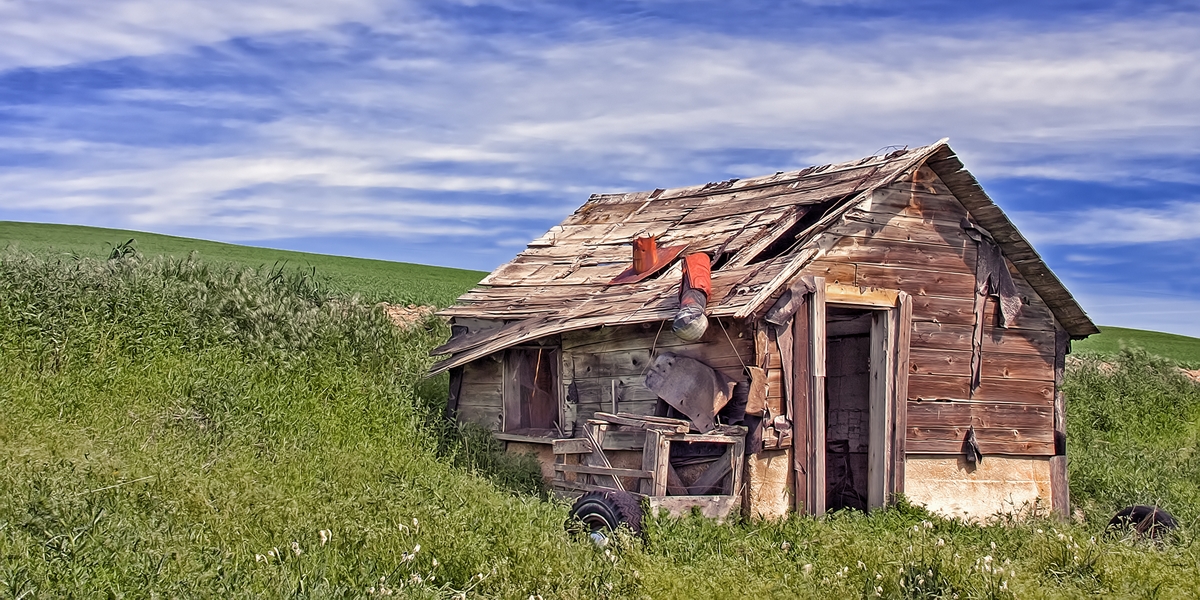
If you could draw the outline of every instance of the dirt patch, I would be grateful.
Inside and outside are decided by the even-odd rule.
[[[391,321],[399,327],[407,329],[416,325],[422,322],[437,310],[436,306],[410,304],[406,306],[395,304],[381,303],[380,306]]]
[[[1101,361],[1095,363],[1098,371],[1107,376],[1111,376],[1119,370],[1117,364]],[[1179,372],[1193,382],[1200,384],[1200,369],[1189,369],[1177,367]],[[1067,366],[1072,368],[1080,366],[1084,361],[1078,357],[1066,356]]]

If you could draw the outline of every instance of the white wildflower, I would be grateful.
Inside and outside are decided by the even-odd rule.
[[[323,529],[318,531],[321,546],[325,546],[331,539],[332,535],[331,530]]]
[[[439,566],[439,563],[437,559],[435,558],[433,559],[432,560],[432,566],[436,568],[437,567]]]
[[[279,551],[277,547],[274,547],[266,553],[271,557],[276,559],[279,555]]]
[[[939,547],[944,547],[945,543],[944,539],[940,538],[938,538],[935,544]]]
[[[802,568],[803,574],[807,575],[811,573],[813,569],[813,565],[810,563],[806,563]]]
[[[781,543],[781,550],[786,551],[790,550],[791,546],[793,546],[789,543],[791,542],[785,541]]]
[[[261,554],[256,554],[255,556],[256,562],[265,562],[267,561],[267,557]]]
[[[412,551],[412,552],[414,555],[419,552],[419,551],[421,548],[420,544],[416,544],[418,545],[415,545]]]
[[[882,596],[883,588],[880,586],[876,586],[875,589],[876,596]]]
[[[997,547],[995,542],[994,541],[990,543],[990,546],[992,550],[995,550],[996,548]]]
[[[292,551],[296,556],[300,556],[303,552],[298,542],[294,540],[291,544]]]

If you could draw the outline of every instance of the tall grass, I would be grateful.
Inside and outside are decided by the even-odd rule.
[[[296,272],[215,268],[190,259],[59,260],[9,253],[0,261],[0,597],[431,597],[780,597],[1003,598],[1096,595],[1200,596],[1200,554],[1192,543],[1195,511],[1176,505],[1194,501],[1197,481],[1171,475],[1166,453],[1147,455],[1166,483],[1156,497],[1185,520],[1185,530],[1169,545],[1099,537],[1099,521],[1070,525],[1041,520],[985,527],[944,520],[907,505],[866,515],[846,512],[823,519],[794,518],[778,523],[648,519],[646,543],[625,538],[604,550],[563,530],[567,506],[541,497],[529,460],[499,456],[487,434],[442,421],[446,380],[426,380],[427,352],[448,333],[436,318],[402,332],[369,303],[325,291],[320,281]],[[1075,498],[1099,519],[1143,489],[1099,470],[1106,448],[1079,431],[1083,418],[1125,420],[1127,407],[1100,397],[1106,383],[1071,373],[1073,475],[1083,484]],[[1149,404],[1155,417],[1108,430],[1108,446],[1137,443],[1141,436],[1160,436],[1188,418],[1173,395]],[[1144,385],[1159,386],[1157,370],[1131,367],[1129,378],[1150,377]],[[1165,449],[1186,438],[1163,440]]]

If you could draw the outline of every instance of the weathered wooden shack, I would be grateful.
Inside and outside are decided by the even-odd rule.
[[[535,452],[556,489],[567,491],[617,487],[645,493],[670,510],[708,496],[706,511],[718,516],[736,505],[756,517],[882,506],[899,493],[938,512],[972,518],[1033,508],[1067,511],[1063,366],[1070,341],[1099,332],[1078,304],[944,141],[848,162],[676,189],[597,195],[441,313],[451,318],[453,336],[433,353],[444,356],[432,373],[450,371],[450,412],[492,430],[514,452]],[[699,404],[711,409],[707,425],[689,417],[677,397],[670,403],[648,377],[697,362],[714,372]],[[684,257],[702,255],[710,276],[702,306],[709,326],[698,339],[687,340],[672,331],[688,281]]]

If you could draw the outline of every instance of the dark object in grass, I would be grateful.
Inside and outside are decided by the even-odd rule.
[[[613,490],[588,492],[576,500],[571,509],[567,528],[572,529],[580,524],[588,531],[591,537],[598,545],[605,546],[612,531],[623,525],[636,535],[642,534],[642,524],[643,510],[639,499],[631,493]]]
[[[1135,534],[1139,537],[1161,538],[1178,527],[1177,521],[1170,513],[1156,506],[1132,505],[1121,510],[1111,519],[1107,527],[1108,533],[1114,533],[1132,528]]]

